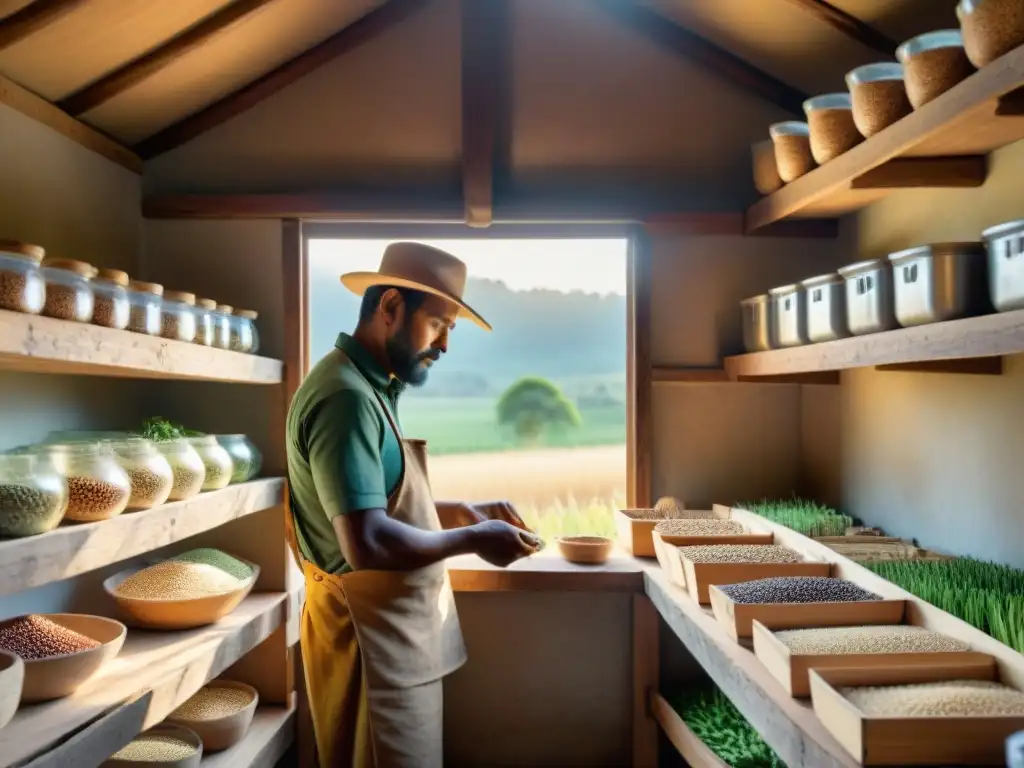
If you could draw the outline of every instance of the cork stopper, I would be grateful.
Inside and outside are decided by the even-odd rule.
[[[46,258],[41,262],[44,268],[64,270],[74,273],[86,278],[91,278],[97,273],[97,269],[89,263],[77,260],[56,258]]]
[[[258,312],[253,310],[241,309],[237,309],[233,310],[235,315],[246,319],[255,320],[258,316]]]
[[[222,313],[231,314],[234,308],[230,305],[223,304],[216,307],[217,311]]]
[[[163,295],[164,299],[168,301],[173,301],[183,303],[189,305],[195,305],[196,301],[196,297],[194,293],[179,291],[165,291]]]
[[[122,287],[127,287],[130,281],[129,275],[125,272],[120,270],[102,268],[97,271],[96,279],[113,283]]]
[[[15,240],[0,239],[0,252],[7,254],[29,259],[37,263],[41,262],[45,256],[45,250],[43,247]]]
[[[201,308],[207,310],[214,310],[217,308],[217,304],[214,300],[203,298],[196,298],[196,305]]]
[[[129,283],[129,289],[136,292],[152,294],[158,296],[162,296],[164,292],[163,286],[159,284],[134,280]]]

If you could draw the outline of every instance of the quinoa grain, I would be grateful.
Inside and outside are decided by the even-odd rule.
[[[720,519],[674,519],[660,522],[653,528],[657,532],[665,535],[678,536],[733,535],[745,533],[743,526],[735,521]]]
[[[101,644],[93,639],[64,627],[40,615],[34,614],[18,618],[0,630],[0,649],[16,654],[26,661],[30,661],[79,652],[97,647]]]
[[[143,733],[113,755],[110,759],[127,761],[150,762],[176,762],[190,757],[196,753],[196,748],[185,740],[172,736],[160,734],[147,734]]]
[[[852,687],[839,688],[838,692],[862,712],[871,717],[893,717],[1024,716],[1024,693],[996,682],[979,680],[958,680],[905,685]]]
[[[125,598],[162,601],[187,600],[229,593],[239,589],[244,583],[223,570],[211,565],[173,560],[167,560],[145,568],[133,574],[120,583],[113,591],[116,596]]]
[[[793,655],[824,655],[892,653],[941,652],[965,651],[969,649],[968,643],[913,625],[880,625],[876,626],[823,628],[788,630],[775,633],[776,638],[785,644]]]
[[[127,506],[132,509],[149,508],[166,501],[174,479],[142,467],[126,468],[131,483],[131,496]]]
[[[214,685],[202,688],[169,715],[174,719],[181,721],[203,721],[224,718],[241,711],[251,704],[253,700],[252,694],[248,691],[240,688],[219,686]]]
[[[173,481],[170,499],[179,500],[190,498],[200,492],[204,481],[204,473],[193,471],[192,469],[182,466],[172,466]]]
[[[67,520],[78,522],[92,522],[107,519],[121,513],[127,504],[130,494],[129,490],[119,485],[90,477],[67,477],[69,500],[65,516]]]
[[[680,556],[697,563],[794,563],[801,562],[802,558],[798,553],[780,545],[731,545],[701,545],[678,547]]]

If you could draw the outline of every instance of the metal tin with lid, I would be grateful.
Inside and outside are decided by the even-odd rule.
[[[848,337],[850,334],[847,322],[844,279],[836,273],[828,273],[806,279],[801,282],[805,295],[807,338],[810,343],[816,343]]]
[[[986,245],[989,269],[989,295],[994,308],[1001,312],[1024,309],[1024,218],[999,224],[982,231],[982,237]]]
[[[742,327],[744,347],[748,353],[767,351],[773,348],[771,314],[771,304],[768,294],[761,294],[741,301]]]
[[[799,346],[807,343],[806,322],[804,307],[805,294],[799,283],[772,288],[769,293],[772,310],[773,340],[780,348]]]
[[[920,246],[893,253],[888,257],[893,269],[893,287],[894,313],[898,322],[906,327],[984,314],[992,310],[988,296],[986,251],[981,242],[948,242]]]
[[[854,335],[862,335],[891,330],[898,326],[893,309],[891,269],[886,259],[870,259],[851,264],[839,269],[838,273],[844,279],[847,323],[850,332]]]

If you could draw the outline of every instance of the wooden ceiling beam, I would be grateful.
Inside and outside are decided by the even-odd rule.
[[[35,0],[17,11],[0,20],[0,50],[3,50],[26,38],[85,4],[89,0]]]
[[[133,149],[144,159],[150,159],[173,149],[241,114],[322,66],[376,38],[426,6],[430,0],[388,0],[380,6],[311,49],[297,56],[248,85],[138,143]]]
[[[824,0],[787,0],[806,10],[827,24],[845,35],[849,38],[891,59],[895,57],[895,52],[899,43],[863,21]]]
[[[169,40],[59,101],[57,106],[72,115],[78,116],[108,101],[162,70],[251,15],[274,0],[236,0],[188,28]]]
[[[807,99],[807,95],[662,15],[631,0],[594,0],[594,5],[647,39],[679,56],[684,57],[718,74],[738,87],[764,99],[795,115],[803,115],[802,103]]]
[[[461,0],[461,90],[462,112],[462,176],[466,223],[472,227],[488,227],[492,222],[498,124],[502,114],[502,101],[509,96],[508,73],[505,66],[509,40],[509,17],[507,0]]]

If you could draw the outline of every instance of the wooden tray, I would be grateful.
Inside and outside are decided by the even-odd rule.
[[[812,704],[816,716],[848,753],[863,765],[1005,765],[1005,742],[1010,735],[1024,729],[1024,716],[970,717],[867,717],[836,689],[845,686],[887,685],[961,679],[998,680],[998,675],[994,658],[991,664],[952,664],[931,668],[880,667],[865,669],[836,667],[815,669],[809,673]]]
[[[736,603],[716,586],[712,585],[709,589],[710,601],[715,617],[733,639],[752,637],[752,622],[756,619],[766,628],[774,630],[842,626],[890,625],[903,623],[906,605],[906,600],[886,600],[816,603]]]
[[[729,768],[728,764],[723,761],[696,736],[665,698],[653,691],[650,700],[651,711],[665,735],[691,768]]]
[[[758,621],[753,620],[753,643],[755,655],[791,696],[805,698],[811,695],[809,673],[810,669],[847,668],[867,669],[891,667],[898,668],[905,677],[904,682],[928,681],[938,668],[949,667],[957,670],[994,668],[995,660],[990,655],[972,651],[917,652],[895,653],[792,655],[786,645],[776,638],[772,632]]]
[[[637,510],[632,509],[616,510],[614,518],[618,540],[625,550],[636,557],[657,557],[655,545],[653,541],[654,529],[658,523],[671,518],[653,519],[633,519],[624,513]],[[713,510],[687,510],[687,517],[680,519],[711,519],[722,518],[721,514]]]

